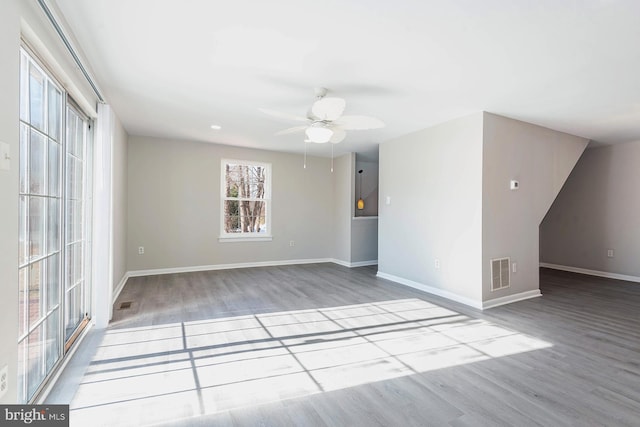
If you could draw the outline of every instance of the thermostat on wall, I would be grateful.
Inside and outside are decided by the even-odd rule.
[[[519,188],[519,181],[515,180],[511,180],[510,183],[510,189],[513,190],[518,190]]]

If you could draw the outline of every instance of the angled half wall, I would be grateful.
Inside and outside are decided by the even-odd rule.
[[[640,195],[637,188],[640,182],[640,141],[588,148],[573,171],[540,227],[540,259],[546,266],[600,276],[640,282],[640,263],[637,258],[640,251]]]
[[[379,261],[379,276],[481,309],[539,296],[539,225],[588,143],[587,139],[488,113],[480,112],[401,137],[380,145]],[[492,291],[491,260],[509,258],[503,265],[509,275],[508,286]],[[518,181],[519,189],[511,190],[511,181]]]
[[[484,112],[482,194],[482,292],[483,308],[528,298],[539,295],[539,227],[544,217],[588,144],[589,140],[550,129]],[[510,258],[510,287],[492,291],[491,259]],[[511,181],[518,181],[518,189],[511,189]]]

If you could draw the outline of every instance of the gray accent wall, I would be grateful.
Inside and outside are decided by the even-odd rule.
[[[360,193],[366,205],[363,210],[357,210],[357,207],[354,207],[354,212],[356,217],[365,216],[378,216],[378,200],[379,178],[378,174],[379,164],[376,162],[359,161],[356,154],[356,162],[354,174],[354,190],[353,205],[356,206]],[[358,172],[363,169],[362,177],[360,180]],[[362,189],[360,192],[360,181],[362,182]]]
[[[328,158],[308,157],[306,170],[301,155],[186,141],[130,136],[128,146],[128,200],[127,269],[131,271],[229,264],[328,258],[333,251],[333,179]],[[220,194],[221,162],[222,158],[272,163],[272,241],[248,242],[219,242],[220,226]],[[335,173],[340,174],[342,162],[336,158]],[[140,246],[146,248],[143,255],[137,254]]]
[[[482,294],[485,301],[539,289],[539,227],[544,217],[588,143],[586,139],[523,122],[484,112],[482,199],[483,206],[482,219]],[[512,264],[517,263],[517,271],[511,273],[511,287],[491,292],[490,259],[510,256]],[[510,180],[517,180],[520,185],[518,190],[510,190]]]
[[[351,263],[365,262],[370,263],[378,260],[378,217],[356,217],[351,219]]]
[[[542,262],[609,273],[640,277],[640,190],[640,141],[612,146],[596,147],[587,149],[567,181],[545,218],[540,228],[540,258]],[[614,249],[613,258],[607,256],[607,249]]]
[[[379,201],[378,272],[426,285],[468,300],[480,301],[482,297],[482,139],[483,113],[476,114],[451,121],[381,144],[379,151]],[[435,259],[439,260],[440,268],[435,267]],[[386,203],[388,196],[391,204]]]
[[[355,165],[353,170],[354,190],[351,199],[353,216],[351,220],[351,263],[366,263],[370,264],[378,259],[378,214],[379,166],[378,162],[364,161],[360,160],[356,154]],[[357,210],[357,203],[360,193],[365,203],[364,210]],[[358,173],[359,170],[363,170],[361,179]]]
[[[333,238],[333,245],[331,258],[342,264],[351,266],[355,263],[365,262],[370,263],[377,260],[377,218],[356,218],[357,184],[357,170],[361,168],[354,153],[349,153],[334,160],[333,187],[333,227],[331,231]],[[378,166],[372,163],[367,163],[368,167]],[[369,175],[371,180],[374,175],[372,170]],[[377,183],[377,169],[375,175]]]

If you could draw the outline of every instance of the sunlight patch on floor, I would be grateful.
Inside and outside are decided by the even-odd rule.
[[[72,425],[143,425],[219,412],[242,407],[315,394],[550,347],[548,343],[481,319],[475,319],[419,299],[404,299],[346,306],[261,314],[133,328],[108,330],[71,404]]]

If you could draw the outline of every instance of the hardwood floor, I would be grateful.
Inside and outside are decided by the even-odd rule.
[[[481,312],[375,277],[375,267],[349,269],[331,264],[309,265],[229,270],[131,278],[116,303],[113,322],[105,332],[93,336],[83,351],[87,363],[71,405],[71,425],[272,426],[636,426],[640,425],[640,284],[541,269],[541,297]],[[118,309],[123,302],[131,302],[130,308]]]

